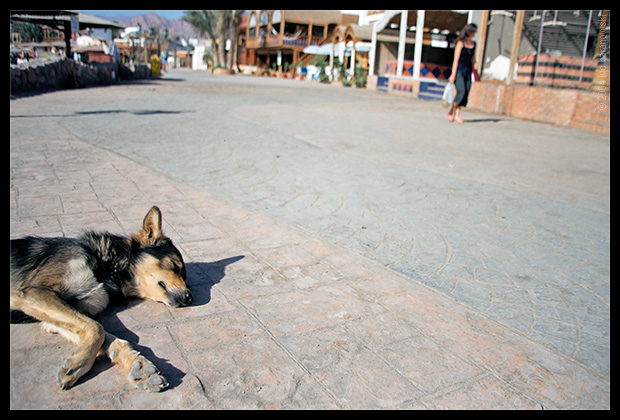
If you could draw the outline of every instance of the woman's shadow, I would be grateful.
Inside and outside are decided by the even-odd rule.
[[[105,330],[119,338],[126,340],[138,351],[158,368],[169,383],[168,389],[172,389],[182,383],[185,373],[173,365],[170,360],[155,355],[151,349],[140,344],[140,338],[138,334],[128,329],[118,316],[119,313],[140,303],[139,299],[131,299],[124,303],[110,307],[96,318],[103,326]],[[209,263],[190,262],[186,264],[186,282],[192,292],[194,299],[192,303],[188,308],[208,304],[211,300],[211,290],[214,285],[219,283],[224,279],[226,267],[244,258],[245,256],[241,255]],[[100,358],[88,373],[83,376],[78,382],[85,382],[112,367],[109,360]]]

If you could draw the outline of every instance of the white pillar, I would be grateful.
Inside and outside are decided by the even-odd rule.
[[[373,22],[373,26],[371,42],[371,49],[369,55],[369,75],[372,76],[374,75],[375,63],[376,56],[377,40],[377,22]]]
[[[400,29],[399,34],[399,43],[397,61],[397,77],[402,77],[402,70],[404,62],[405,49],[406,45],[407,22],[408,16],[408,10],[402,10],[401,13]]]
[[[425,10],[417,10],[416,32],[415,41],[414,57],[414,61],[413,74],[414,80],[419,80],[420,75],[421,61],[423,42],[424,25],[425,17]]]
[[[355,45],[355,41],[351,41],[352,43],[352,47],[350,63],[350,68],[352,76],[354,76],[355,68],[356,52]]]
[[[333,78],[334,60],[334,54],[335,42],[335,38],[332,42],[332,48],[330,53],[329,64],[329,72],[330,80],[334,79]]]

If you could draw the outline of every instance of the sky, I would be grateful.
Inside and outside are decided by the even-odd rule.
[[[138,15],[147,14],[151,12],[164,17],[168,19],[180,19],[184,14],[184,10],[81,10],[79,11],[91,15],[98,16],[103,18],[107,18],[119,16],[126,16],[130,17]]]

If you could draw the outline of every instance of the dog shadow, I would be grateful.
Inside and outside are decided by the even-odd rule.
[[[181,384],[186,373],[172,364],[170,360],[156,355],[151,349],[140,344],[140,335],[126,327],[118,314],[139,304],[144,301],[137,299],[129,299],[125,304],[112,306],[101,315],[96,318],[102,325],[106,331],[120,338],[128,341],[132,347],[153,363],[161,372],[169,383],[168,389],[172,389]],[[226,276],[226,267],[244,258],[242,255],[208,263],[192,262],[186,263],[186,283],[191,289],[194,299],[189,308],[205,305],[211,301],[211,290],[213,286],[221,282]],[[80,379],[78,383],[87,381],[113,366],[107,358],[99,358],[91,370]]]

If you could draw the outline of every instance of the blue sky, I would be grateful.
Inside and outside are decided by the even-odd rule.
[[[181,18],[184,14],[184,10],[80,10],[80,12],[105,18],[120,16],[126,16],[130,17],[138,15],[146,14],[152,12],[160,16],[170,19],[177,19]]]

